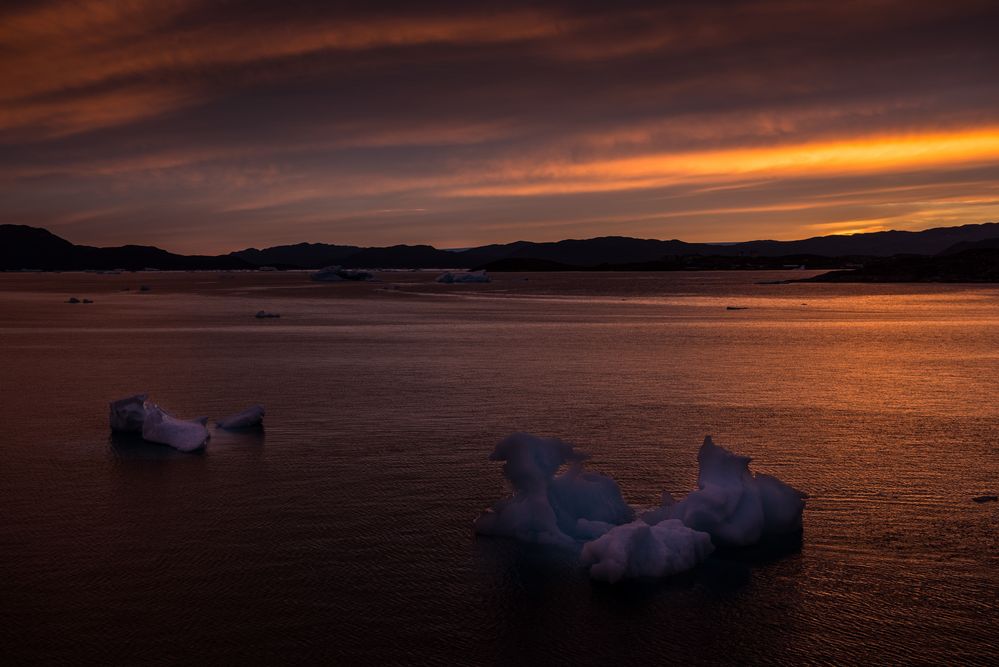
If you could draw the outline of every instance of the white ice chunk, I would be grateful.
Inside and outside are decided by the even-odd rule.
[[[491,278],[487,274],[485,270],[480,271],[460,272],[447,272],[437,277],[436,282],[445,284],[464,283],[487,283],[491,282]]]
[[[264,408],[260,405],[253,405],[240,412],[218,420],[217,424],[220,428],[227,429],[239,429],[243,428],[256,427],[261,425],[265,413]]]
[[[624,502],[617,484],[612,479],[596,473],[582,471],[581,463],[585,456],[570,444],[554,438],[544,438],[517,432],[497,445],[489,459],[504,461],[503,471],[515,491],[512,497],[500,500],[476,519],[474,527],[478,534],[511,537],[522,541],[548,544],[575,545],[577,540],[591,537],[600,524],[616,524],[633,519],[633,510]],[[555,474],[563,464],[570,464],[570,469],[556,478]]]
[[[181,451],[193,451],[203,448],[210,436],[206,427],[207,418],[203,417],[188,421],[182,420],[174,417],[155,404],[147,404],[142,429],[142,436],[145,440],[171,446]]]
[[[368,271],[347,269],[337,265],[326,267],[315,273],[311,274],[311,279],[315,281],[324,282],[357,281],[365,281],[374,279],[374,275]]]
[[[591,578],[614,583],[626,578],[661,578],[691,569],[709,555],[714,549],[709,535],[689,528],[678,520],[670,519],[651,526],[640,520],[614,527],[601,536],[583,546],[581,554],[582,565],[589,566]]]
[[[145,412],[144,404],[148,397],[148,394],[138,394],[110,402],[109,407],[109,418],[111,430],[121,432],[142,432]]]
[[[758,543],[764,536],[790,533],[800,530],[805,495],[781,481],[769,475],[754,475],[749,469],[750,458],[738,455],[713,443],[709,435],[698,452],[699,467],[698,488],[681,501],[643,515],[645,523],[655,523],[665,516],[678,519],[691,528],[709,533],[716,545],[746,546]]]

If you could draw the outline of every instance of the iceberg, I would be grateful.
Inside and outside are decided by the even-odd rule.
[[[241,429],[261,426],[265,411],[261,405],[253,405],[240,412],[218,420],[217,423],[218,427],[225,429]]]
[[[633,509],[623,500],[617,483],[607,476],[581,470],[586,455],[567,443],[555,438],[544,438],[524,433],[515,433],[499,443],[490,456],[491,460],[504,461],[503,472],[513,488],[513,496],[497,502],[474,521],[474,530],[481,535],[510,537],[522,541],[549,545],[576,546],[579,539],[588,539],[605,525],[614,525],[633,520]],[[570,466],[562,475],[555,475],[565,463]]]
[[[806,495],[771,475],[750,472],[750,458],[736,454],[706,438],[698,452],[698,488],[679,501],[664,492],[660,506],[635,517],[635,511],[623,500],[619,486],[612,478],[582,468],[587,455],[559,439],[516,433],[497,444],[489,459],[504,462],[503,472],[513,489],[513,496],[499,500],[475,519],[474,528],[479,535],[502,536],[527,542],[581,548],[580,558],[594,579],[615,582],[629,578],[660,578],[693,568],[717,548],[751,546],[770,537],[800,532]]]
[[[326,267],[310,275],[312,281],[327,282],[354,281],[365,281],[374,279],[374,275],[368,271],[347,269],[337,265]]]
[[[711,538],[707,533],[691,529],[677,519],[668,519],[654,525],[650,525],[641,520],[614,527],[601,536],[583,546],[580,558],[582,564],[588,567],[591,578],[612,583],[628,578],[662,578],[691,569],[711,554],[714,549]]]
[[[436,278],[436,282],[445,284],[466,283],[487,283],[491,282],[491,278],[487,274],[485,270],[462,272],[447,272],[442,274]]]
[[[141,431],[143,439],[152,442],[168,445],[182,451],[188,452],[198,450],[205,447],[210,435],[206,427],[207,418],[203,417],[187,421],[174,417],[155,404],[147,402]]]
[[[741,456],[713,443],[711,436],[707,436],[698,453],[699,472],[698,488],[681,501],[675,502],[665,493],[662,507],[642,515],[642,521],[654,525],[665,519],[679,519],[685,525],[695,530],[708,533],[716,546],[747,546],[759,543],[766,536],[786,534],[801,530],[806,495],[774,477],[763,474],[753,474],[749,469],[750,457]]]
[[[111,431],[119,432],[142,432],[145,414],[144,404],[149,396],[145,393],[133,395],[109,403],[109,418]]]

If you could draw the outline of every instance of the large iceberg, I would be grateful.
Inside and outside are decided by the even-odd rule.
[[[187,421],[174,417],[155,404],[147,403],[142,428],[142,439],[152,442],[168,445],[185,452],[195,451],[205,447],[209,438],[209,434],[206,426],[207,418],[199,418]]]
[[[609,477],[582,470],[582,461],[587,457],[570,444],[554,438],[545,438],[517,432],[500,442],[490,456],[491,460],[504,461],[503,471],[514,490],[513,496],[496,502],[492,508],[482,513],[474,522],[474,529],[478,534],[510,537],[528,542],[568,546],[577,545],[577,539],[591,537],[594,523],[598,526],[613,525],[629,521],[635,516],[632,508],[623,500],[617,483]],[[556,477],[558,470],[566,463],[569,469]]]
[[[586,455],[561,440],[520,433],[510,436],[498,444],[489,459],[504,461],[503,472],[515,491],[511,497],[498,501],[475,520],[474,527],[478,534],[510,537],[526,542],[581,547],[580,557],[593,578],[613,582],[626,578],[662,577],[693,568],[717,547],[754,545],[768,537],[801,531],[805,494],[771,476],[749,471],[750,458],[734,454],[706,437],[698,453],[698,488],[678,502],[665,492],[661,506],[644,513],[635,521],[633,509],[623,500],[618,484],[608,476],[582,469]]]
[[[691,569],[707,557],[714,549],[710,536],[706,533],[694,530],[675,519],[668,519],[654,525],[638,520],[614,527],[601,536],[583,546],[580,558],[582,564],[589,567],[590,576],[595,579],[614,583],[624,578],[661,578]]]
[[[445,284],[464,283],[490,283],[491,279],[484,269],[479,271],[459,272],[447,272],[442,274],[436,278],[436,282]]]
[[[698,453],[699,472],[698,488],[681,501],[675,502],[665,493],[663,506],[641,516],[646,523],[655,524],[666,518],[678,519],[691,528],[709,533],[716,546],[749,546],[760,542],[764,537],[801,531],[801,519],[806,495],[772,476],[752,473],[749,469],[750,457],[735,454],[724,448],[714,444],[711,437],[707,436]]]
[[[260,427],[265,413],[262,405],[253,405],[240,412],[218,420],[216,422],[219,427],[225,429],[238,429],[256,427]]]
[[[134,395],[110,402],[109,407],[110,430],[118,432],[134,432],[141,433],[143,425],[145,412],[144,404],[149,395],[143,393]]]

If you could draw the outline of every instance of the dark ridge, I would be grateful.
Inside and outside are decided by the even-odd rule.
[[[67,270],[96,269],[244,269],[260,267],[315,269],[335,264],[353,268],[484,268],[495,271],[530,270],[708,270],[804,267],[809,268],[834,268],[854,264],[872,264],[872,258],[886,258],[901,255],[949,255],[976,248],[987,249],[999,246],[999,222],[910,232],[892,231],[842,236],[826,236],[794,241],[753,241],[729,244],[710,244],[613,236],[540,243],[522,241],[451,251],[441,250],[428,245],[398,245],[381,248],[362,248],[358,246],[304,243],[260,249],[250,248],[221,256],[183,256],[149,246],[123,246],[119,248],[79,247],[45,230],[21,225],[0,225],[0,269]]]
[[[967,250],[982,249],[999,249],[999,238],[990,238],[977,241],[963,241],[952,246],[938,254],[945,255],[950,255],[959,253]]]
[[[151,268],[162,270],[227,270],[253,268],[246,262],[233,256],[188,256],[171,253],[155,247],[131,245],[106,248],[75,245],[43,229],[19,225],[0,225],[0,269],[9,270],[27,269],[32,270],[111,270],[115,269],[136,270]]]
[[[982,248],[962,251],[957,253],[930,257],[917,255],[900,255],[885,259],[880,259],[857,269],[846,271],[836,271],[805,279],[801,282],[872,283],[918,283],[923,282],[946,283],[986,283],[999,282],[999,248]]]
[[[528,258],[509,258],[495,261],[476,267],[491,272],[595,271],[687,271],[740,270],[832,269],[860,265],[873,258],[867,257],[827,257],[815,255],[793,255],[770,257],[722,256],[717,254],[666,257],[651,261],[622,263],[604,263],[593,266],[573,265],[547,260]]]
[[[308,269],[316,269],[331,265],[340,264],[349,257],[362,249],[360,247],[347,245],[335,245],[319,243],[298,243],[300,244],[278,246],[264,249],[249,248],[229,254],[256,266],[290,267]]]

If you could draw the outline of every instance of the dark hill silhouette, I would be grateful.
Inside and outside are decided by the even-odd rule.
[[[264,266],[311,269],[337,264],[358,268],[474,268],[506,260],[502,266],[548,266],[563,265],[574,268],[617,267],[646,265],[735,268],[739,266],[771,265],[775,262],[717,261],[705,258],[774,258],[776,262],[793,263],[792,257],[850,258],[850,263],[866,257],[889,257],[902,254],[933,255],[972,248],[979,243],[988,248],[999,239],[999,222],[915,231],[889,231],[842,236],[832,235],[793,241],[762,240],[728,244],[689,243],[678,240],[659,240],[612,236],[541,243],[522,241],[449,251],[426,245],[400,245],[378,248],[312,243],[285,245],[262,249],[250,248],[221,256],[183,256],[149,246],[124,246],[117,248],[79,247],[43,229],[17,225],[0,225],[0,269],[139,269],[147,267],[162,269],[240,269]],[[702,257],[696,261],[681,258]]]
[[[43,229],[20,225],[0,225],[0,269],[71,270],[109,270],[116,269],[137,270],[145,268],[154,268],[162,270],[212,270],[253,268],[247,262],[231,256],[188,256],[175,254],[150,246],[131,245],[103,248],[75,245]]]
[[[989,238],[978,241],[965,241],[957,243],[941,252],[940,255],[950,255],[959,253],[967,250],[980,249],[999,249],[999,238]]]
[[[916,232],[906,231],[888,231],[846,235],[837,235],[817,237],[796,241],[753,241],[730,246],[746,252],[764,255],[787,254],[816,254],[828,256],[860,255],[873,256],[890,256],[904,254],[935,255],[959,242],[970,242],[999,237],[999,223],[984,223],[950,227],[934,228]]]
[[[446,251],[423,245],[418,246],[400,245],[383,248],[359,248],[350,253],[351,246],[331,246],[323,244],[306,244],[240,251],[232,254],[257,265],[293,266],[313,269],[332,264],[363,268],[470,268],[486,266],[500,260],[536,260],[578,267],[656,262],[664,259],[690,256],[773,257],[797,255],[833,257],[882,257],[905,253],[932,255],[941,252],[955,243],[999,237],[999,222],[932,229],[919,232],[893,231],[848,235],[832,235],[793,241],[760,240],[729,244],[690,243],[678,240],[641,239],[616,236],[546,242],[519,241],[507,244],[494,244],[456,251]]]
[[[344,260],[342,265],[353,268],[454,268],[463,266],[455,260],[461,254],[437,249],[428,245],[396,245],[383,248],[364,248]]]
[[[261,250],[252,248],[234,252],[229,254],[255,266],[290,266],[302,268],[320,268],[341,263],[346,259],[359,251],[361,247],[346,245],[335,245],[320,243],[300,243],[298,244],[272,247]]]
[[[492,272],[600,271],[694,271],[717,270],[774,270],[802,268],[807,269],[832,269],[861,264],[875,259],[870,257],[828,257],[817,255],[750,256],[698,255],[677,255],[654,260],[620,263],[604,263],[589,266],[573,265],[547,260],[528,258],[506,258],[487,263],[476,268]]]

